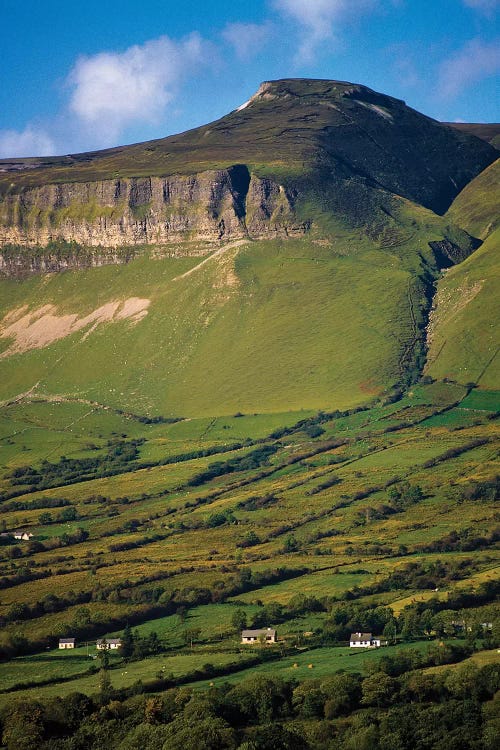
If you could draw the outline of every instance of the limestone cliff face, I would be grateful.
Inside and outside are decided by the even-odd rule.
[[[189,176],[151,177],[108,180],[99,182],[52,184],[26,189],[22,193],[7,195],[0,204],[0,248],[5,245],[44,246],[56,238],[75,242],[86,247],[123,248],[146,244],[164,246],[184,240],[215,241],[280,234],[303,233],[308,228],[295,217],[293,193],[272,181],[251,175],[245,165],[236,165],[227,169],[208,171]]]

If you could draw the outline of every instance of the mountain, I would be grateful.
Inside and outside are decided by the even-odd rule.
[[[425,362],[427,320],[440,270],[463,260],[482,243],[474,224],[461,227],[462,211],[445,213],[466,186],[496,159],[498,152],[489,143],[423,116],[398,100],[356,84],[333,81],[291,79],[264,83],[246,104],[218,121],[177,136],[100,152],[4,164],[0,179],[0,267],[3,272],[0,333],[2,379],[0,397],[8,400],[25,391],[83,397],[116,407],[174,416],[352,406],[415,381]],[[22,278],[28,274],[79,268],[67,274]]]
[[[497,156],[494,147],[442,125],[408,108],[404,103],[361,86],[341,82],[298,79],[264,83],[250,101],[221,120],[183,134],[138,145],[61,158],[39,160],[34,168],[0,174],[0,193],[3,197],[1,241],[45,244],[49,238],[59,237],[93,245],[111,245],[166,242],[189,236],[214,240],[245,235],[256,236],[279,229],[300,231],[311,217],[306,215],[301,222],[294,212],[297,197],[328,193],[329,209],[348,219],[350,224],[363,225],[389,211],[393,194],[401,196],[443,214],[459,191]]]
[[[498,147],[500,144],[500,124],[496,123],[445,123],[447,125],[465,133],[474,135]]]

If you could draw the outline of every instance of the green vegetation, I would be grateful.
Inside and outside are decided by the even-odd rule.
[[[195,265],[195,259],[148,259],[145,255],[123,266],[69,272],[47,278],[0,282],[4,315],[36,298],[36,307],[55,305],[54,315],[87,315],[114,299],[140,298],[151,300],[146,316],[139,322],[115,320],[65,336],[41,348],[32,348],[1,360],[0,397],[10,399],[38,384],[33,395],[44,398],[56,395],[90,402],[89,409],[100,404],[135,413],[181,417],[245,414],[321,408],[343,408],[360,404],[403,379],[415,378],[422,344],[421,333],[413,319],[422,315],[419,280],[413,282],[407,259],[371,249],[371,243],[361,238],[356,254],[343,256],[307,241],[272,241],[249,244],[240,250],[234,263],[236,286],[220,286],[221,262],[214,258],[200,273],[174,280],[180,270]]]
[[[94,408],[84,421],[89,406],[77,403],[24,402],[6,407],[28,448],[6,462],[1,482],[0,522],[6,534],[0,547],[2,648],[5,657],[20,657],[20,666],[35,662],[64,635],[88,642],[100,636],[119,637],[128,622],[136,636],[126,667],[113,660],[109,668],[114,687],[130,687],[138,678],[148,685],[159,674],[174,672],[174,681],[242,679],[251,671],[294,673],[302,679],[310,668],[325,675],[338,669],[364,671],[364,661],[341,649],[352,630],[367,629],[380,634],[397,614],[397,637],[405,639],[440,637],[461,638],[463,631],[443,629],[442,609],[454,613],[445,621],[468,619],[497,622],[494,606],[498,565],[496,418],[470,424],[469,411],[495,417],[495,395],[441,383],[416,386],[406,397],[366,409],[280,416],[277,422],[266,415],[168,422]],[[100,674],[84,649],[59,654],[30,680],[6,661],[4,703],[17,693],[25,697],[57,695],[63,685],[90,694],[97,689]],[[251,627],[277,626],[281,647],[264,653],[240,646],[235,613]],[[30,439],[40,431],[64,441],[65,457],[56,460],[50,439]],[[15,541],[7,532],[21,526],[35,535],[27,542]],[[184,653],[190,657],[180,671],[165,666]],[[194,674],[194,663],[215,665],[210,675]],[[233,438],[248,433],[254,436],[237,447]],[[454,419],[433,426],[440,414]],[[367,661],[384,657],[382,652],[372,652]],[[290,654],[295,645],[308,651]],[[213,452],[222,456],[214,466]],[[485,634],[474,631],[476,642]],[[267,653],[272,661],[259,662]]]
[[[76,691],[62,697],[43,695],[43,703],[25,699],[5,708],[2,713],[3,742],[9,750],[14,750],[22,737],[24,747],[63,748],[90,746],[97,749],[142,747],[147,749],[237,750],[250,747],[259,750],[291,749],[312,750],[334,747],[343,750],[362,747],[379,750],[392,746],[404,750],[416,747],[431,750],[446,743],[466,748],[494,749],[498,726],[497,695],[500,679],[499,664],[470,662],[461,667],[442,671],[414,669],[429,660],[445,663],[448,655],[444,644],[425,654],[416,650],[391,658],[371,660],[364,673],[317,673],[299,681],[300,664],[294,663],[295,675],[256,673],[236,685],[212,683],[209,689],[170,688],[158,695],[143,695],[140,681],[127,691],[113,687],[114,672],[105,653],[98,676],[99,692],[91,699]],[[205,671],[216,668],[211,664],[205,664]]]
[[[448,211],[447,215],[455,223],[474,236],[484,240],[495,231],[498,225],[497,199],[500,186],[500,160],[497,160],[486,169],[477,177],[468,184],[455,200]]]
[[[500,311],[497,292],[500,274],[498,256],[500,228],[491,233],[479,250],[462,263],[448,270],[438,284],[435,311],[431,318],[430,343],[426,371],[432,376],[440,379],[444,377],[464,383],[471,382],[488,389],[496,389],[500,380],[500,365],[496,324]]]
[[[237,152],[240,172],[282,181],[272,219],[276,234],[211,248],[196,241],[177,243],[170,256],[153,246],[116,250],[120,265],[88,266],[114,259],[104,247],[95,251],[56,239],[48,248],[6,249],[14,266],[22,253],[34,269],[46,268],[47,254],[73,271],[0,279],[0,729],[6,749],[75,750],[89,747],[152,750],[363,750],[494,750],[500,675],[492,657],[500,645],[499,592],[500,548],[498,417],[500,412],[496,306],[498,230],[488,220],[494,167],[472,181],[442,218],[456,191],[493,158],[491,149],[409,111],[402,103],[366,89],[333,82],[276,82],[249,106],[206,128],[154,143],[79,157],[65,157],[16,175],[13,194],[45,179],[78,181],[152,174],[190,173],[232,165]],[[34,227],[72,220],[113,219],[114,208],[75,203],[52,215],[27,202],[21,224]],[[351,632],[370,632],[388,642],[387,647],[367,651],[348,648]],[[277,629],[278,643],[241,643],[242,628]],[[145,221],[152,207],[139,190],[130,207],[137,221]],[[94,642],[102,638],[121,638],[120,649],[97,653]],[[58,651],[59,638],[76,638],[78,648]],[[302,231],[287,237],[291,210]],[[461,143],[460,165],[448,156]]]

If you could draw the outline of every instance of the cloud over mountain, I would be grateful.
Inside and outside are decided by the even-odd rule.
[[[313,59],[318,46],[325,41],[335,39],[338,35],[337,25],[343,20],[355,18],[373,8],[378,4],[377,0],[274,0],[273,6],[286,17],[290,18],[302,28],[303,32],[302,39],[298,50],[297,63],[309,62]]]
[[[240,60],[244,61],[250,59],[260,52],[263,46],[269,41],[273,28],[271,22],[265,22],[261,24],[234,22],[226,25],[222,32],[223,39],[233,47],[236,57]]]
[[[117,137],[124,127],[137,120],[153,122],[158,120],[174,97],[180,83],[193,69],[207,59],[207,44],[196,32],[178,41],[163,36],[129,48],[123,52],[103,52],[92,56],[79,58],[69,74],[68,81],[73,89],[69,105],[70,111],[85,124],[99,127],[107,139]]]
[[[0,157],[21,157],[36,154],[43,156],[54,154],[56,149],[54,142],[50,136],[42,129],[29,123],[22,131],[11,129],[0,131]]]

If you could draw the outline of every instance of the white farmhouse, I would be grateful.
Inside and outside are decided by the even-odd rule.
[[[241,644],[267,643],[275,643],[277,640],[277,633],[275,629],[267,628],[261,629],[251,629],[243,630],[241,634]]]
[[[380,637],[373,636],[372,633],[367,633],[358,632],[350,634],[350,642],[349,644],[351,648],[376,648],[387,645],[387,642],[382,640]]]
[[[25,530],[17,530],[13,532],[14,539],[19,540],[25,541],[29,541],[33,536],[34,535],[30,532]]]
[[[121,639],[99,639],[96,643],[96,648],[99,650],[105,650],[107,649],[112,650],[116,650],[120,648],[122,644]]]
[[[59,649],[74,649],[75,647],[75,638],[61,638],[58,645]]]

